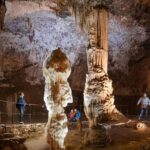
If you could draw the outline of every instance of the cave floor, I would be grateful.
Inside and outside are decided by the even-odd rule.
[[[128,125],[127,126],[121,125],[113,125],[110,131],[110,134],[112,139],[112,143],[107,146],[108,147],[102,148],[101,148],[95,145],[90,145],[86,147],[83,146],[83,142],[85,134],[87,130],[87,128],[83,128],[82,131],[77,130],[79,129],[74,128],[69,130],[66,140],[66,144],[67,150],[150,150],[150,122],[146,122],[147,127],[142,129],[143,130],[138,130],[132,126]],[[48,150],[48,145],[46,142],[46,136],[44,135],[41,136],[36,138],[28,139],[25,143],[26,147],[27,145],[28,150]]]

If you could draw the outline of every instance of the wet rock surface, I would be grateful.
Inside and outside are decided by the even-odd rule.
[[[73,102],[72,93],[71,89],[67,80],[70,75],[71,71],[71,67],[70,62],[65,53],[62,52],[60,48],[59,48],[55,50],[50,54],[49,54],[43,64],[43,74],[45,78],[45,84],[44,99],[48,112],[48,121],[46,126],[47,134],[47,141],[49,144],[50,149],[55,150],[66,150],[65,146],[64,141],[68,132],[67,119],[67,117],[65,113],[64,106],[65,108],[68,104]]]

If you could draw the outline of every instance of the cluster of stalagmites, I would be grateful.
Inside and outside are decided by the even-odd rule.
[[[66,107],[68,103],[72,103],[72,93],[68,83],[67,80],[71,72],[71,69],[69,61],[64,53],[59,49],[59,48],[55,50],[49,55],[44,63],[43,69],[43,73],[45,78],[45,85],[44,100],[46,104],[49,113],[47,127],[47,140],[50,145],[51,150],[60,150],[65,149],[64,141],[66,136],[68,132],[67,121],[67,117],[64,111],[64,107]]]

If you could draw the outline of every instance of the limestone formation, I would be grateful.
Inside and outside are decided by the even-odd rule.
[[[67,80],[71,72],[71,68],[70,63],[68,59],[64,53],[58,48],[59,49],[54,50],[47,58],[44,63],[43,68],[43,72],[45,79],[45,87],[44,100],[46,104],[48,112],[49,112],[47,127],[47,140],[50,145],[51,149],[52,150],[60,150],[65,149],[64,142],[66,136],[68,131],[67,123],[67,119],[66,115],[64,111],[64,107],[66,107],[68,103],[72,103],[72,93],[68,83]]]
[[[86,80],[84,94],[84,110],[89,122],[89,127],[90,127],[88,135],[88,140],[94,142],[94,144],[99,144],[97,145],[103,146],[110,142],[110,138],[108,130],[107,125],[102,123],[107,123],[108,121],[125,119],[125,118],[116,108],[114,104],[114,98],[113,93],[112,82],[109,78],[107,73],[108,53],[108,27],[107,29],[108,21],[108,11],[104,8],[96,8],[91,12],[91,16],[89,16],[90,20],[89,27],[89,46],[87,50],[88,75],[87,73],[86,77]],[[99,141],[96,140],[99,139]]]

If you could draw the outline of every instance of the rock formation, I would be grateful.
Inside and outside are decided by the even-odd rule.
[[[107,28],[108,22],[108,11],[104,8],[95,8],[91,13],[89,17],[92,18],[89,24],[89,46],[87,50],[88,73],[86,76],[86,81],[84,93],[84,103],[85,113],[89,121],[89,128],[90,126],[89,135],[89,141],[92,141],[92,143],[99,144],[103,146],[108,142],[110,142],[110,139],[108,129],[111,128],[107,126],[102,124],[108,122],[106,121],[125,119],[125,118],[116,108],[114,104],[113,90],[112,86],[112,82],[109,78],[107,73],[108,53],[108,26]]]
[[[56,49],[58,47],[62,47],[70,60],[73,67],[71,76],[70,78],[72,90],[83,91],[85,83],[85,75],[87,71],[86,64],[86,57],[85,50],[87,46],[87,40],[86,35],[76,29],[77,25],[75,26],[74,17],[70,16],[65,17],[61,15],[56,16],[54,11],[51,11],[50,6],[52,7],[53,3],[48,0],[48,4],[45,3],[46,0],[42,1],[6,1],[7,13],[6,11],[4,26],[6,30],[0,33],[0,95],[1,99],[7,99],[8,95],[12,95],[15,97],[12,93],[16,93],[21,90],[25,92],[29,101],[33,103],[42,102],[44,84],[42,74],[41,72],[42,64],[50,50]],[[143,89],[147,88],[147,92],[150,93],[149,82],[149,67],[150,63],[149,54],[149,41],[148,37],[149,17],[149,2],[145,3],[144,1],[130,0],[113,0],[105,6],[109,8],[109,63],[109,75],[113,81],[114,93],[116,95],[120,95],[137,96]],[[77,9],[77,14],[84,12]],[[33,23],[30,27],[29,19]],[[89,2],[88,4],[83,6],[90,6]],[[27,89],[32,89],[33,93]],[[80,7],[81,9],[85,9],[84,7]],[[88,11],[84,14],[88,15]],[[13,88],[13,92],[9,88]],[[96,3],[96,0],[92,1]],[[76,74],[78,74],[78,79],[76,75]],[[71,2],[76,2],[75,0]],[[107,1],[109,0],[102,0]]]
[[[67,79],[69,76],[71,72],[71,68],[70,63],[68,59],[64,53],[58,48],[59,49],[54,50],[47,58],[44,63],[43,68],[43,74],[45,78],[45,85],[44,100],[46,104],[49,115],[48,114],[47,133],[47,140],[50,145],[51,149],[52,150],[60,150],[65,149],[64,142],[66,136],[68,131],[67,123],[67,119],[66,115],[64,111],[64,107],[66,107],[68,103],[72,103],[72,95],[71,90],[67,81]]]

